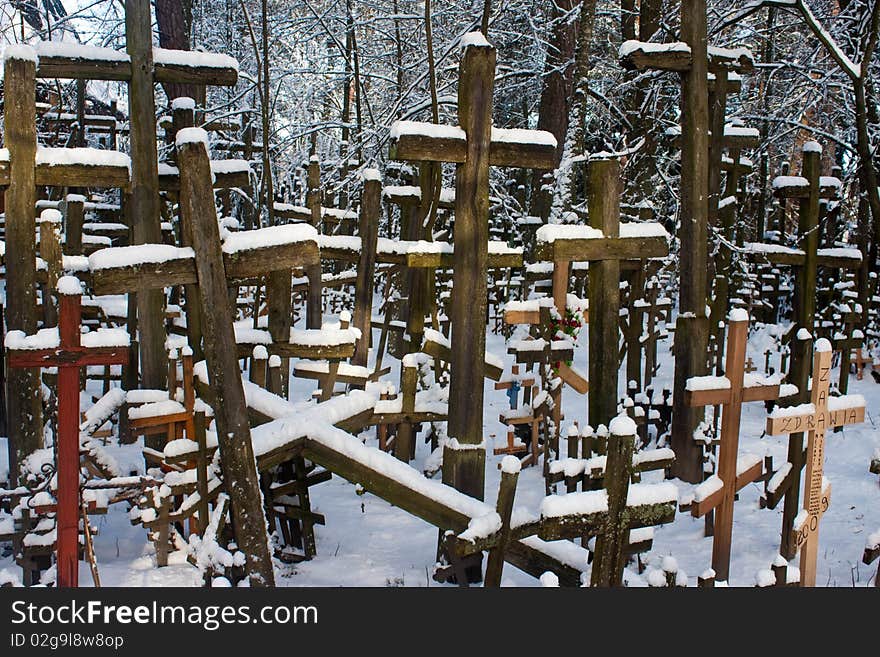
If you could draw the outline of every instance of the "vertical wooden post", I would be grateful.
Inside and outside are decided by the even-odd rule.
[[[359,235],[361,239],[361,250],[358,263],[355,293],[354,326],[361,331],[361,337],[357,342],[352,362],[356,366],[367,366],[369,349],[371,341],[371,324],[379,218],[381,207],[381,181],[376,170],[364,171],[364,182],[359,215]]]
[[[616,416],[619,367],[618,357],[620,260],[611,259],[590,262],[589,299],[590,320],[589,327],[589,380],[600,384],[590,388],[588,420],[592,425],[607,424]],[[589,162],[589,212],[591,227],[602,230],[606,237],[615,237],[619,236],[620,210],[620,190],[619,159],[604,159]]]
[[[630,479],[633,470],[632,461],[635,439],[635,423],[627,417],[625,427],[631,427],[633,435],[620,435],[614,431],[614,423],[608,437],[607,450],[607,458],[604,481],[608,496],[608,511],[602,532],[597,536],[591,580],[591,587],[616,587],[622,585],[622,576],[626,560],[625,548],[627,544],[630,530],[627,524],[619,521],[626,506]]]
[[[305,271],[308,279],[307,316],[307,328],[314,329],[320,329],[322,325],[323,308],[322,299],[322,272],[321,263],[305,267]],[[320,187],[320,166],[317,155],[313,154],[310,159],[308,170],[308,194],[307,201],[311,214],[311,224],[318,229],[321,223],[322,197]]]
[[[187,333],[196,361],[204,360],[204,353],[202,345],[201,309],[196,285],[185,285],[184,290]],[[177,98],[172,103],[173,133],[177,134],[180,130],[194,126],[194,100],[186,98]],[[192,228],[181,216],[181,245],[187,247],[192,247]]]
[[[58,317],[54,299],[52,294],[62,273],[62,256],[59,231],[61,216],[57,210],[47,209],[40,214],[40,256],[45,262],[47,267],[46,278],[46,283],[43,287],[42,301],[45,327],[57,326]]]
[[[804,265],[795,277],[793,305],[794,320],[788,381],[798,387],[798,403],[809,403],[809,384],[811,373],[811,341],[807,339],[802,340],[797,336],[801,328],[813,334],[816,303],[817,262],[819,202],[819,172],[821,152],[805,149],[803,153],[802,176],[806,178],[810,187],[808,198],[799,200],[799,234],[800,248],[806,253]],[[792,465],[791,474],[791,484],[785,495],[783,506],[783,519],[780,549],[780,554],[789,561],[796,555],[797,546],[793,539],[794,520],[800,510],[799,500],[801,475],[804,464],[803,433],[789,435],[788,460]]]
[[[64,207],[64,231],[65,235],[64,246],[64,255],[81,255],[83,252],[82,235],[84,218],[84,197],[76,194],[68,194],[65,200]]]
[[[456,167],[455,239],[453,278],[453,298],[451,306],[452,344],[448,432],[462,445],[470,447],[466,449],[446,449],[444,455],[444,482],[449,469],[454,474],[451,483],[457,489],[479,499],[484,496],[485,449],[477,446],[482,444],[483,403],[484,391],[483,370],[487,300],[489,161],[496,51],[487,41],[466,46],[461,59],[458,97],[459,121],[467,136],[467,160]]]
[[[725,369],[725,374],[729,381],[733,396],[730,402],[723,407],[721,422],[721,440],[718,464],[716,470],[718,477],[725,483],[722,502],[716,507],[712,561],[712,566],[718,580],[727,581],[729,574],[734,504],[736,485],[731,486],[728,482],[735,482],[737,477],[737,462],[739,447],[739,433],[742,401],[745,358],[749,320],[732,319],[730,323]]]
[[[266,529],[266,520],[250,434],[246,404],[238,366],[232,312],[229,306],[216,210],[211,185],[211,173],[207,150],[207,134],[202,130],[191,128],[179,134],[177,140],[181,185],[181,213],[192,225],[200,294],[203,310],[205,347],[210,383],[216,394],[215,416],[221,461],[232,506],[232,512],[238,545],[247,556],[249,578],[252,586],[274,586],[274,576]]]
[[[707,81],[708,67],[706,5],[705,0],[683,0],[681,4],[681,37],[691,47],[692,61],[690,69],[683,74],[682,92],[681,218],[679,263],[680,277],[680,314],[675,336],[676,351],[675,358],[674,410],[672,426],[671,445],[677,456],[672,473],[687,482],[698,483],[702,477],[702,450],[693,439],[693,433],[699,422],[701,410],[688,407],[684,401],[686,379],[705,374],[709,327],[705,309],[707,297],[705,268],[707,261],[707,236],[709,176],[709,115]]]
[[[401,387],[402,405],[401,409],[404,414],[415,412],[415,399],[418,376],[418,367],[407,362],[406,356],[401,368]],[[414,426],[408,422],[403,422],[397,426],[397,433],[394,443],[394,456],[400,460],[407,462],[413,458],[415,449]]]
[[[23,330],[27,335],[36,331],[36,289],[34,208],[36,203],[35,167],[37,138],[36,133],[35,98],[36,56],[31,48],[20,46],[7,46],[4,57],[4,141],[9,153],[10,183],[5,192],[6,286],[6,317],[8,330]],[[43,447],[39,370],[11,368],[7,376],[7,399],[6,410],[10,444],[16,457],[10,460],[10,475],[17,471],[18,461]]]
[[[265,387],[267,383],[267,363],[269,356],[266,347],[262,345],[258,345],[253,348],[249,376],[250,381],[261,387]]]
[[[155,122],[155,101],[153,83],[152,29],[150,4],[141,0],[125,0],[127,50],[132,62],[132,75],[129,86],[129,99],[131,170],[132,176],[127,213],[133,233],[133,244],[161,243],[157,149]],[[142,290],[137,293],[137,306],[142,383],[146,388],[161,389],[166,387],[164,360],[165,329],[164,324],[164,290]]]
[[[521,467],[520,461],[515,456],[507,455],[502,460],[501,467],[502,471],[496,509],[501,518],[502,525],[497,542],[489,552],[484,581],[484,587],[500,587],[504,561],[504,553],[510,538],[510,525],[518,477]]]
[[[282,364],[280,356],[276,355],[271,355],[268,360],[267,389],[272,393],[280,396],[282,393],[281,366]]]
[[[209,523],[208,507],[207,458],[206,430],[207,424],[204,409],[194,413],[194,436],[198,446],[198,451],[196,460],[197,478],[197,491],[199,495],[198,510],[198,524],[199,532],[203,537]]]

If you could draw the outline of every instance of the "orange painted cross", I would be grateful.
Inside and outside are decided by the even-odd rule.
[[[779,435],[808,432],[806,475],[803,508],[794,521],[794,542],[801,552],[801,586],[815,586],[819,521],[830,504],[831,486],[823,477],[824,461],[825,433],[830,428],[864,422],[865,402],[861,395],[847,395],[829,399],[830,376],[832,355],[831,343],[823,338],[815,343],[812,376],[811,402],[792,407],[775,409],[767,418],[767,431],[768,435]]]

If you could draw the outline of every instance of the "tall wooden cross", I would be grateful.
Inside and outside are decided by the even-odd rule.
[[[489,171],[491,166],[510,166],[547,170],[555,165],[556,140],[550,133],[538,131],[500,130],[492,127],[492,112],[496,50],[480,33],[470,33],[463,38],[458,97],[459,126],[444,126],[426,123],[398,122],[391,127],[391,159],[456,163],[455,238],[453,273],[453,300],[451,316],[453,342],[448,431],[462,446],[471,447],[482,443],[483,369],[487,307],[487,275],[489,199]],[[452,486],[477,498],[483,498],[485,461],[485,449],[448,450],[444,458],[444,472],[451,472]]]
[[[798,232],[801,249],[797,250],[778,246],[751,243],[745,246],[747,251],[774,264],[794,266],[796,270],[793,304],[794,319],[791,329],[791,356],[788,381],[799,389],[797,402],[806,403],[810,370],[809,366],[808,341],[798,337],[802,330],[808,336],[815,329],[817,273],[819,266],[835,268],[859,268],[863,259],[860,254],[835,249],[825,250],[818,248],[819,237],[818,224],[821,198],[833,198],[839,193],[840,185],[837,179],[820,176],[821,146],[815,142],[807,142],[803,148],[802,176],[782,176],[775,178],[773,183],[774,193],[779,199],[797,199],[799,203]],[[787,559],[793,558],[797,547],[792,541],[792,526],[799,509],[799,495],[801,471],[804,467],[803,433],[792,433],[789,438],[787,462],[792,465],[777,493],[784,493],[783,524],[781,536],[780,553]],[[768,496],[768,506],[775,507]]]
[[[30,337],[19,331],[10,331],[5,338],[9,368],[35,368],[58,367],[58,380],[57,492],[56,540],[57,552],[57,586],[64,588],[78,586],[79,521],[81,505],[80,500],[80,472],[79,413],[80,369],[87,366],[123,364],[128,362],[129,335],[122,329],[102,329],[81,336],[81,284],[75,277],[65,276],[58,280],[57,290],[60,297],[59,325],[57,329],[45,329]]]
[[[796,516],[792,528],[792,542],[800,552],[801,586],[815,586],[819,520],[830,505],[830,486],[823,476],[824,462],[825,432],[834,427],[864,422],[865,412],[865,403],[862,395],[850,395],[833,398],[829,397],[832,350],[830,342],[823,338],[815,342],[812,372],[812,386],[809,403],[786,408],[778,408],[767,417],[767,435],[781,435],[808,432],[804,499],[801,512]]]
[[[5,49],[5,75],[4,138],[9,151],[8,165],[0,160],[0,185],[10,184],[6,194],[7,241],[13,237],[16,263],[8,268],[12,287],[7,298],[13,301],[8,321],[13,328],[30,332],[36,328],[33,282],[33,213],[36,185],[122,188],[131,190],[126,212],[131,216],[135,243],[161,242],[154,86],[155,82],[232,85],[237,81],[237,64],[230,58],[220,57],[206,64],[203,58],[171,50],[153,49],[150,4],[137,0],[125,0],[127,54],[109,49],[38,42],[35,52],[26,46]],[[129,103],[131,160],[110,159],[90,149],[66,149],[61,167],[51,160],[51,151],[44,148],[38,158],[34,101],[35,77],[125,81],[129,83]],[[153,388],[164,387],[164,301],[159,291],[146,291],[138,295],[142,374],[146,385]],[[40,411],[35,374],[22,372],[11,375],[9,413],[14,425],[23,429],[19,454],[26,454],[38,447]]]
[[[682,79],[681,173],[680,286],[680,313],[676,335],[676,357],[672,446],[678,456],[674,474],[696,484],[702,475],[702,453],[691,437],[699,421],[697,413],[684,404],[685,380],[706,373],[709,326],[705,311],[707,298],[708,230],[710,218],[710,195],[713,191],[710,134],[713,114],[709,106],[709,72],[717,73],[747,68],[753,64],[747,52],[712,50],[708,47],[706,2],[702,0],[683,0],[680,10],[682,43],[659,44],[623,43],[620,54],[622,65],[628,68],[678,71]],[[725,97],[716,90],[715,98],[719,102]]]
[[[0,187],[5,187],[6,293],[6,318],[9,329],[34,333],[37,321],[34,212],[37,186],[69,186],[87,184],[95,187],[124,188],[129,186],[129,158],[121,154],[108,155],[93,149],[66,149],[38,148],[35,105],[37,60],[36,52],[28,46],[8,46],[4,51],[4,139],[6,148],[0,150]],[[37,372],[13,369],[9,373],[7,383],[7,411],[12,442],[18,456],[10,462],[10,474],[15,475],[19,459],[42,447],[42,411]]]
[[[749,320],[745,310],[731,311],[730,317],[724,377],[695,377],[688,380],[686,400],[689,406],[722,405],[720,453],[716,473],[697,487],[691,510],[693,516],[700,517],[717,508],[713,542],[712,566],[719,580],[726,581],[729,575],[734,499],[738,491],[762,475],[762,462],[760,457],[745,454],[740,457],[738,447],[742,403],[775,399],[779,396],[779,385],[775,383],[765,384],[755,377],[746,377],[744,370]]]
[[[600,157],[589,162],[590,185],[589,202],[590,227],[575,225],[545,225],[537,231],[536,257],[542,260],[557,261],[590,261],[589,304],[590,317],[589,332],[589,381],[601,381],[603,385],[594,387],[589,396],[589,420],[592,425],[606,424],[616,416],[618,396],[618,349],[620,290],[620,260],[635,260],[665,256],[668,252],[668,235],[661,224],[652,222],[620,224],[619,162],[617,158]]]

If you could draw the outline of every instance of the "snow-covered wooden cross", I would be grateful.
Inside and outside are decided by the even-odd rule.
[[[621,585],[629,547],[631,530],[668,523],[674,519],[679,494],[675,485],[667,482],[651,484],[645,483],[630,485],[635,469],[633,455],[637,429],[635,422],[625,415],[619,415],[610,422],[603,490],[551,495],[543,499],[538,536],[546,541],[595,535],[596,543],[590,585],[598,587],[613,587]]]
[[[81,335],[81,313],[82,289],[80,281],[70,275],[59,278],[57,290],[60,297],[59,326],[42,330],[31,336],[17,330],[7,332],[5,342],[9,368],[58,368],[58,383],[57,490],[56,542],[57,550],[57,586],[62,587],[78,587],[79,520],[80,516],[80,463],[79,418],[80,369],[87,366],[122,364],[127,363],[130,338],[125,329],[101,329]]]
[[[589,341],[589,381],[602,381],[602,386],[589,394],[589,420],[594,425],[609,422],[616,414],[618,398],[618,349],[620,290],[620,260],[639,260],[667,255],[669,236],[661,224],[654,222],[620,224],[620,162],[615,156],[599,155],[589,163],[590,186],[589,211],[591,226],[575,225],[545,225],[537,231],[536,258],[549,261],[590,262],[589,306],[590,316]]]
[[[768,416],[766,432],[770,435],[796,434],[808,431],[805,489],[802,511],[794,519],[792,543],[801,551],[801,586],[815,586],[819,521],[829,506],[831,493],[830,483],[823,477],[825,438],[825,432],[834,427],[864,422],[865,412],[865,399],[860,395],[849,395],[838,397],[829,397],[832,352],[831,343],[823,338],[816,341],[814,349],[810,403],[784,408],[777,408]]]
[[[762,476],[762,459],[756,455],[738,453],[741,410],[744,402],[778,399],[780,386],[777,382],[766,382],[761,378],[744,372],[746,357],[749,317],[744,309],[735,309],[730,314],[724,377],[708,376],[689,378],[686,385],[686,403],[691,406],[722,405],[720,451],[716,473],[695,488],[690,510],[694,517],[700,517],[717,508],[713,542],[712,567],[718,580],[727,581],[729,574],[734,502],[737,491]]]
[[[453,339],[450,399],[449,435],[463,445],[469,446],[483,443],[483,402],[482,365],[484,359],[487,306],[487,276],[489,200],[489,170],[491,166],[522,167],[548,171],[555,166],[556,140],[549,132],[499,129],[492,126],[492,113],[496,50],[480,32],[463,36],[458,93],[459,126],[444,126],[426,123],[396,122],[391,129],[390,158],[400,160],[446,162],[456,162],[455,239],[453,274],[452,333]],[[483,494],[485,451],[476,449],[448,450],[443,462],[457,473],[455,484],[457,488],[481,498]]]

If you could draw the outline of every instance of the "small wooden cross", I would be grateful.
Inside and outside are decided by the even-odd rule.
[[[8,362],[10,368],[35,368],[58,367],[58,374],[57,501],[57,581],[60,588],[78,586],[78,567],[80,500],[80,464],[79,415],[80,369],[87,366],[121,364],[128,363],[129,336],[123,329],[104,329],[82,336],[80,332],[82,295],[81,284],[76,278],[65,276],[59,279],[57,288],[60,298],[59,325],[58,329],[46,329],[32,336],[26,336],[20,331],[10,331],[6,338]]]
[[[762,460],[754,455],[739,455],[738,451],[741,409],[744,402],[776,399],[779,395],[779,383],[764,384],[760,378],[745,375],[744,368],[746,354],[749,319],[745,310],[735,310],[730,313],[725,371],[725,377],[694,377],[687,380],[685,400],[689,406],[722,405],[720,451],[716,473],[695,489],[695,500],[691,506],[691,512],[694,517],[700,517],[717,508],[713,541],[712,567],[719,580],[727,581],[729,573],[734,500],[736,492],[762,475]]]
[[[864,422],[865,413],[864,398],[857,394],[829,399],[830,378],[832,353],[830,341],[823,338],[815,343],[813,360],[811,402],[788,408],[778,408],[768,416],[766,431],[768,435],[779,435],[808,432],[806,475],[803,508],[795,519],[793,526],[793,539],[795,546],[801,550],[801,586],[815,586],[819,522],[830,503],[830,486],[823,477],[825,432],[833,427]]]
[[[674,485],[669,483],[629,485],[635,471],[633,456],[637,425],[629,418],[622,414],[611,421],[604,480],[605,490],[590,491],[547,496],[542,504],[542,515],[538,536],[546,541],[593,535],[597,537],[590,586],[599,587],[621,586],[631,530],[670,522],[674,519],[678,494]]]

